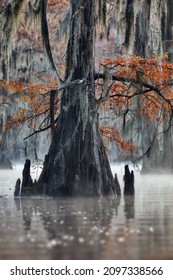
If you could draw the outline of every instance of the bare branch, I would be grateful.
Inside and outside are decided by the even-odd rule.
[[[44,128],[40,128],[39,130],[33,130],[35,131],[23,139],[24,140],[25,140],[31,137],[36,134],[40,133],[47,130],[51,128],[51,125],[48,125],[48,126]],[[58,116],[54,122],[54,124],[57,123],[58,119]]]

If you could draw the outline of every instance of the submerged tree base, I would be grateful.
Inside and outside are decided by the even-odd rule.
[[[95,11],[95,1],[91,0],[71,0],[71,15],[69,37],[67,49],[65,80],[61,97],[60,110],[58,117],[58,121],[54,125],[54,101],[50,102],[50,112],[52,139],[49,151],[45,158],[42,172],[38,181],[34,187],[37,193],[53,196],[88,196],[117,195],[121,195],[119,184],[113,177],[105,148],[100,132],[99,125],[98,104],[95,89],[94,49],[96,16]],[[27,181],[22,186],[21,194],[25,196],[31,185],[29,171],[30,167],[28,163],[23,174],[23,181]],[[55,99],[52,95],[57,93],[50,92],[50,99]]]
[[[73,189],[75,191],[70,191],[72,187],[72,183],[67,190],[63,187],[58,189],[59,188],[56,189],[56,183],[54,181],[53,188],[55,189],[53,192],[52,189],[52,185],[44,182],[44,183],[40,182],[40,180],[37,182],[32,180],[30,172],[30,161],[31,160],[27,159],[24,165],[24,166],[22,174],[22,185],[19,177],[17,180],[15,186],[14,197],[23,196],[43,195],[56,196],[93,196],[112,195],[116,195],[120,196],[121,195],[121,191],[119,182],[116,174],[115,173],[115,178],[113,181],[113,185],[110,185],[108,190],[107,192],[107,188],[101,187],[104,189],[101,189],[97,188],[97,185],[93,186],[94,185],[88,185],[83,180],[82,184],[79,177],[77,174],[74,178],[74,182]],[[97,172],[99,172],[91,166],[92,170],[89,171],[92,172],[93,177],[97,175],[99,176]],[[110,178],[113,178],[112,174],[110,169]],[[45,178],[42,173],[42,175],[40,178]],[[46,156],[46,159],[48,159],[48,156]],[[115,185],[117,187],[114,189]],[[93,190],[92,192],[93,188],[94,186],[94,192]],[[103,173],[100,174],[103,176]],[[93,184],[93,182],[90,183]],[[46,160],[45,163],[46,165]],[[96,172],[95,174],[93,173]]]
[[[60,110],[57,126],[52,126],[52,142],[48,154],[45,159],[42,173],[38,181],[38,189],[43,193],[54,196],[68,195],[73,196],[77,195],[84,196],[94,196],[114,194],[119,194],[119,187],[113,177],[102,138],[100,134],[99,125],[98,107],[96,97],[95,99],[94,58],[95,16],[95,2],[91,0],[83,0],[79,1],[73,0],[71,3],[71,15],[69,38],[67,49],[65,81],[64,90],[62,94]]]

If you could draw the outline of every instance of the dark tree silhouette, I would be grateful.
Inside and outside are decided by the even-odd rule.
[[[42,173],[39,179],[39,189],[44,189],[47,194],[54,195],[71,195],[75,194],[82,195],[105,195],[119,192],[119,189],[113,178],[105,149],[99,130],[98,117],[95,95],[94,76],[94,47],[95,25],[95,1],[91,0],[71,0],[71,16],[69,38],[67,53],[66,71],[64,89],[61,100],[61,108],[57,126],[54,130],[51,144]]]

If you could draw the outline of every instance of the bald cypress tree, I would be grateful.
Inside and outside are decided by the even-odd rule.
[[[119,194],[119,190],[113,178],[105,149],[99,130],[98,116],[95,95],[94,68],[94,49],[96,9],[96,5],[97,1],[91,0],[71,0],[71,14],[69,38],[67,50],[66,71],[64,89],[61,100],[61,105],[59,118],[57,127],[54,128],[51,145],[48,154],[45,159],[43,171],[39,179],[39,185],[41,189],[44,187],[46,193],[52,195],[71,195],[75,194],[84,195],[105,195],[115,193]],[[98,1],[103,8],[105,7],[105,1]]]

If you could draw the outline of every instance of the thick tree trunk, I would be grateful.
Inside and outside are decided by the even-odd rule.
[[[116,193],[116,185],[112,175],[104,146],[100,133],[98,123],[98,117],[95,99],[94,78],[94,52],[93,48],[94,44],[95,8],[95,1],[91,0],[71,0],[71,6],[72,10],[70,32],[70,36],[67,51],[67,60],[66,85],[68,81],[69,86],[64,90],[61,101],[61,108],[58,125],[55,129],[52,141],[42,173],[39,179],[39,184],[44,190],[46,194],[55,195],[103,195]]]

